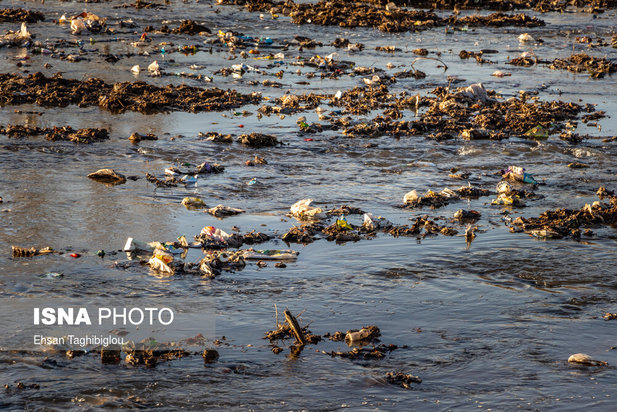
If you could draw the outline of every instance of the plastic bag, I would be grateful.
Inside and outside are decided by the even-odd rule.
[[[322,209],[320,208],[311,207],[312,199],[303,199],[293,204],[290,209],[292,216],[302,219],[313,218],[317,219],[325,217]]]

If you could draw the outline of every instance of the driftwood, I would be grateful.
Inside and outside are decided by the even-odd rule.
[[[291,313],[287,308],[284,312],[285,317],[287,322],[291,328],[298,344],[303,345],[306,343],[306,339],[302,330],[295,317]]]

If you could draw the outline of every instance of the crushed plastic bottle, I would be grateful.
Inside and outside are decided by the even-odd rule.
[[[123,249],[124,252],[153,252],[155,247],[151,244],[137,240],[131,237],[130,236],[127,240]]]
[[[188,184],[197,183],[198,179],[198,176],[196,175],[190,176],[192,175],[184,175],[180,180],[183,182]]]
[[[249,249],[245,251],[244,250],[243,255],[245,259],[273,260],[294,260],[298,257],[299,252],[292,250],[259,250]]]
[[[504,178],[507,178],[525,183],[532,184],[539,184],[532,175],[528,173],[526,173],[524,168],[517,166],[510,166],[503,175]]]
[[[363,216],[363,225],[366,229],[371,230],[387,227],[393,225],[390,221],[385,218],[381,216],[375,216],[371,213],[365,213]]]

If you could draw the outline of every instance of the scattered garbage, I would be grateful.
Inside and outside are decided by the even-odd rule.
[[[122,250],[125,252],[146,252],[150,253],[154,251],[155,246],[154,242],[147,243],[135,239],[131,237],[128,237],[126,243]]]
[[[265,159],[256,155],[255,154],[254,158],[245,162],[245,165],[248,166],[264,165],[268,163]]]
[[[183,175],[180,179],[181,182],[188,184],[193,184],[197,183],[198,179],[198,176],[196,175],[192,175],[185,174],[187,175]]]
[[[285,319],[285,323],[278,323],[278,310],[276,310],[276,329],[265,333],[264,339],[268,339],[272,343],[273,343],[279,340],[292,339],[296,340],[293,347],[292,345],[292,352],[294,347],[299,349],[308,344],[315,344],[321,341],[321,336],[312,334],[310,330],[306,327],[301,327],[296,317],[287,309],[283,312]]]
[[[549,136],[549,130],[542,126],[536,126],[525,132],[525,136],[537,139],[547,139]]]
[[[591,78],[602,78],[613,73],[617,72],[617,63],[602,57],[596,57],[590,56],[585,53],[571,54],[568,58],[560,59],[555,59],[548,67],[555,70],[567,70],[576,73],[588,72]]]
[[[82,32],[86,30],[86,26],[84,22],[81,18],[76,18],[71,20],[70,28],[72,34],[77,35],[81,34]]]
[[[326,217],[322,209],[310,206],[313,200],[311,199],[304,199],[299,201],[298,201],[291,206],[290,211],[291,215],[301,220],[316,219],[320,219]]]
[[[31,39],[31,35],[27,28],[26,22],[22,22],[21,27],[19,31],[8,31],[8,33],[0,36],[0,46],[4,45],[15,46],[22,46],[23,44]]]
[[[439,16],[433,12],[412,8],[399,8],[394,1],[386,4],[350,4],[342,0],[334,1],[321,1],[314,3],[295,3],[274,8],[272,2],[251,3],[251,11],[271,12],[274,10],[290,17],[293,24],[309,24],[329,26],[340,26],[348,28],[361,27],[373,27],[385,32],[400,32],[415,31],[435,27],[445,27],[452,31],[454,27],[466,32],[470,27],[484,26],[495,27],[512,26],[535,27],[545,25],[543,20],[523,14],[513,14],[495,13],[485,16],[476,15],[460,16],[458,14]],[[421,5],[417,4],[416,7],[429,9],[434,7],[434,3],[426,2]],[[237,0],[220,0],[219,4],[238,5]],[[336,42],[337,47],[347,47],[343,40]],[[260,18],[266,18],[261,13]]]
[[[572,355],[568,358],[568,362],[573,363],[581,364],[587,366],[605,366],[609,364],[604,361],[593,360],[589,355],[581,353],[577,353]]]
[[[524,33],[518,36],[518,38],[519,42],[524,43],[528,43],[535,42],[535,40],[532,36],[527,33]]]
[[[581,236],[581,227],[589,226],[610,225],[617,222],[617,199],[614,195],[606,194],[599,190],[599,196],[608,197],[610,201],[608,204],[600,201],[596,201],[579,209],[574,209],[564,208],[553,210],[548,210],[536,217],[525,218],[521,216],[513,220],[510,227],[510,232],[524,232],[536,237],[543,239],[559,239],[567,236],[578,240]]]
[[[465,233],[465,237],[466,241],[468,244],[472,242],[475,238],[476,236],[475,232],[478,228],[469,224],[466,229]]]
[[[244,258],[248,260],[295,260],[299,254],[299,252],[292,250],[276,250],[272,249],[262,250],[249,249],[244,251],[243,252]]]
[[[406,193],[403,200],[405,204],[417,204],[420,198],[417,192],[415,189],[411,191],[407,193]]]
[[[161,74],[160,67],[157,61],[153,61],[147,68],[150,73],[152,73],[153,76],[160,76]]]
[[[517,207],[525,207],[526,205],[520,198],[517,194],[512,194],[508,193],[498,193],[497,198],[492,200],[491,203],[493,205],[512,206]]]
[[[504,72],[500,70],[497,70],[491,74],[492,76],[500,78],[512,76],[512,73],[508,72]]]
[[[183,205],[188,209],[198,209],[205,208],[206,206],[205,202],[200,198],[196,197],[185,197],[182,201],[182,205]]]
[[[406,389],[410,388],[412,383],[421,383],[422,379],[417,376],[400,372],[388,372],[386,375],[387,382],[396,385],[398,385]]]
[[[486,90],[482,83],[476,83],[478,84],[473,84],[464,89],[461,94],[473,100],[480,101],[478,102],[484,103],[488,102],[489,98]]]
[[[336,220],[336,225],[339,229],[348,230],[353,230],[353,227],[349,224],[344,216],[340,216],[342,217]]]
[[[24,76],[14,73],[0,75],[0,94],[5,105],[16,104],[37,104],[49,107],[65,107],[71,104],[78,104],[82,107],[96,106],[114,113],[122,113],[128,111],[135,111],[146,114],[159,113],[180,110],[190,112],[217,111],[233,109],[249,103],[258,103],[262,98],[260,93],[241,94],[235,90],[225,90],[214,88],[207,89],[186,85],[170,85],[161,87],[139,81],[109,84],[98,78],[90,78],[83,80],[62,78],[61,76],[48,77],[38,72]],[[19,84],[19,92],[14,88],[11,84]]]
[[[398,349],[398,345],[387,345],[382,344],[372,347],[355,347],[349,351],[334,351],[328,352],[322,351],[322,353],[326,354],[332,357],[336,357],[347,358],[353,360],[368,360],[383,359],[386,355],[388,353]]]
[[[55,272],[50,272],[41,276],[42,278],[49,279],[60,279],[64,277],[64,275],[63,273]]]
[[[525,172],[524,168],[517,166],[509,166],[507,170],[502,171],[502,178],[507,180],[511,180],[525,183],[537,185],[538,183],[531,174]]]
[[[371,325],[373,326],[366,326],[359,330],[351,330],[346,333],[345,337],[345,341],[351,343],[355,343],[362,342],[367,343],[373,341],[381,335],[380,330],[377,326]]]
[[[150,260],[146,263],[154,270],[161,273],[172,275],[174,274],[174,270],[165,262],[161,259],[158,257],[154,256],[150,258]]]
[[[413,190],[405,194],[404,199],[404,203],[409,207],[414,207],[429,206],[432,208],[438,208],[446,205],[461,198],[472,199],[478,198],[490,194],[490,190],[474,187],[469,184],[468,186],[463,186],[453,190],[453,189],[446,188],[439,192],[434,191],[429,189],[424,195],[420,196],[418,195],[416,190]]]
[[[608,312],[604,314],[603,317],[604,320],[617,320],[617,313],[612,313]]]
[[[230,238],[230,235],[218,228],[211,226],[205,226],[201,231],[199,235],[197,240],[204,242],[204,247],[227,247],[227,242]]]
[[[365,213],[363,216],[363,225],[366,229],[371,231],[377,229],[383,229],[392,226],[392,224],[389,220],[384,217],[380,216],[375,216],[371,213]]]
[[[46,247],[41,249],[37,249],[33,247],[29,248],[20,247],[16,246],[12,246],[12,257],[30,257],[38,255],[43,255],[55,252],[51,247]]]

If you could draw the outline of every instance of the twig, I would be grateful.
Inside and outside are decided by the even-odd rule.
[[[280,328],[279,327],[278,316],[278,311],[276,303],[274,305],[275,309],[275,313],[276,329]]]
[[[433,57],[416,57],[410,64],[410,66],[415,70],[414,64],[419,60],[434,60],[440,62],[444,67],[444,71],[445,73],[448,69],[448,67],[441,59]]]

